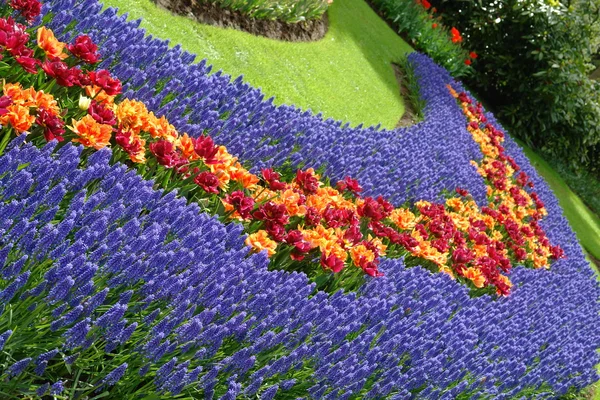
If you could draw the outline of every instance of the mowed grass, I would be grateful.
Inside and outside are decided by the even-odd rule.
[[[256,36],[232,29],[226,29],[200,24],[181,16],[174,15],[158,7],[150,0],[102,0],[105,6],[118,7],[121,13],[127,12],[132,20],[142,18],[141,26],[157,38],[169,39],[172,45],[181,43],[184,50],[197,55],[197,62],[204,58],[214,66],[213,73],[220,69],[234,78],[240,75],[253,86],[262,88],[267,97],[274,97],[276,104],[293,104],[301,108],[323,113],[324,117],[343,121],[355,126],[362,123],[366,126],[381,124],[385,128],[394,128],[404,111],[404,105],[391,63],[412,50],[363,0],[335,0],[328,11],[330,26],[325,38],[315,42],[284,42]]]

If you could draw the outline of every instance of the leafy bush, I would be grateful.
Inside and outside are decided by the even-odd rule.
[[[330,3],[328,0],[202,0],[203,2],[214,3],[223,8],[234,10],[253,18],[272,20],[281,20],[285,22],[293,23],[320,18],[327,9]]]
[[[429,8],[427,2],[425,7],[412,0],[370,0],[373,6],[383,14],[401,34],[405,35],[410,43],[418,49],[426,53],[450,72],[454,77],[463,77],[472,73],[469,52],[461,47],[458,43],[461,39],[460,34],[455,30],[449,30],[443,26],[437,20],[433,20],[433,14],[426,12],[425,8]]]
[[[472,0],[456,1],[439,0],[434,2],[441,9],[445,23],[455,25],[464,35],[466,44],[479,54],[478,64],[474,66],[476,74],[468,80],[490,103],[498,108],[498,113],[506,122],[514,133],[551,156],[558,156],[569,160],[572,165],[597,168],[598,152],[597,144],[600,140],[600,105],[598,98],[600,83],[588,79],[591,56],[597,46],[595,23],[598,19],[600,1],[581,1],[564,4],[557,1],[525,0],[476,1]]]

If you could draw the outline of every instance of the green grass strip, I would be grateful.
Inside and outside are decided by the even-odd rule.
[[[143,18],[141,26],[151,34],[162,39],[170,39],[172,44],[181,43],[185,50],[198,55],[197,61],[205,57],[215,68],[233,76],[244,75],[245,81],[256,87],[261,87],[267,97],[275,96],[275,104],[291,104],[318,112],[322,112],[324,116],[348,122],[354,127],[362,122],[366,126],[381,124],[386,128],[394,128],[404,112],[404,105],[391,63],[412,50],[363,0],[335,0],[328,10],[330,24],[328,33],[321,41],[304,43],[297,42],[291,43],[255,36],[244,32],[199,24],[185,17],[177,16],[157,7],[151,0],[102,0],[106,6],[118,7],[123,12],[127,12],[132,19]]]

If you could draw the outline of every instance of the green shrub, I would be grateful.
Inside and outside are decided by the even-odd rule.
[[[448,29],[437,20],[433,20],[433,15],[427,12],[424,7],[413,0],[370,0],[370,2],[415,48],[428,54],[434,61],[443,66],[455,77],[463,77],[469,75],[473,69],[464,62],[470,60],[469,51],[465,50],[457,43],[453,43]]]
[[[253,18],[262,19],[273,20],[277,19],[285,22],[292,23],[316,19],[322,16],[329,6],[328,0],[200,0],[203,2],[210,3],[214,3],[223,8],[234,10]]]
[[[566,4],[553,0],[464,0],[460,1],[434,0],[434,4],[439,8],[446,24],[455,26],[462,32],[467,46],[479,54],[474,74],[468,81],[498,112],[511,131],[548,155],[565,159],[573,166],[579,167],[598,168],[598,152],[600,140],[600,83],[589,79],[588,75],[592,67],[590,63],[592,55],[597,49],[598,17],[600,10],[600,1],[570,1]]]

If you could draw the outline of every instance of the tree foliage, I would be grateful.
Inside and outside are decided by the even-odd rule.
[[[475,67],[476,73],[468,82],[480,92],[485,99],[498,109],[499,114],[512,131],[532,145],[552,156],[558,156],[569,160],[572,165],[579,167],[597,168],[600,146],[600,83],[589,79],[588,75],[593,67],[591,63],[592,57],[598,50],[600,31],[600,0],[579,0],[560,2],[556,0],[439,0],[433,1],[441,11],[447,24],[456,26],[463,34],[467,46],[480,54]]]

